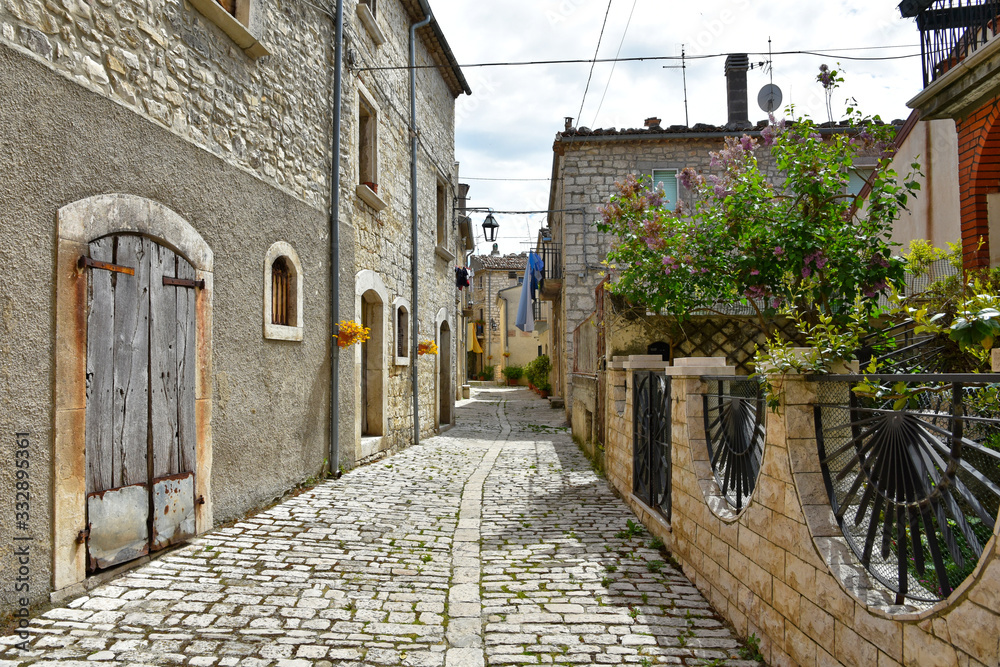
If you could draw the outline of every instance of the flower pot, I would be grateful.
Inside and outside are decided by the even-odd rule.
[[[367,186],[373,193],[378,194],[378,184],[373,182],[364,182],[363,185]]]
[[[540,397],[544,399],[548,397],[551,393],[545,390],[538,390],[538,393]]]

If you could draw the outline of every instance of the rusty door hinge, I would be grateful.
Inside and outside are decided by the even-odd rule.
[[[201,495],[197,498],[196,503],[199,505],[203,505],[207,502],[206,501],[203,495]]]
[[[203,289],[205,288],[205,283],[204,279],[198,280],[182,279],[164,276],[162,280],[163,285],[168,286],[175,286],[192,288]]]
[[[79,531],[79,532],[75,540],[77,544],[83,544],[89,536],[90,532],[90,526],[89,523],[86,529]]]
[[[78,270],[83,270],[87,267],[121,273],[128,275],[135,275],[135,269],[133,268],[92,259],[84,255],[79,258],[77,264]]]

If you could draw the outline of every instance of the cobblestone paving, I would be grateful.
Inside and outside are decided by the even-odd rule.
[[[117,664],[264,667],[402,665],[416,667],[478,667],[511,664],[751,665],[736,658],[738,643],[689,581],[669,564],[646,533],[630,534],[626,521],[634,518],[571,442],[561,414],[523,389],[486,389],[458,407],[458,426],[388,459],[354,471],[227,528],[220,529],[32,620],[30,651],[14,649],[15,637],[0,637],[0,666]]]

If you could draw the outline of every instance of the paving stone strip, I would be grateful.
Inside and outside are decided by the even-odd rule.
[[[523,389],[490,388],[459,404],[457,426],[383,461],[356,470],[229,527],[219,529],[31,620],[29,651],[15,649],[16,636],[0,637],[0,667],[35,665],[196,665],[208,667],[402,666],[409,667],[481,667],[511,664],[750,665],[736,658],[737,641],[689,581],[668,563],[647,534],[626,531],[631,514],[570,441],[562,413]]]

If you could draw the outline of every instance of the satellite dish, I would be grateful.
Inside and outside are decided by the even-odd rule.
[[[782,93],[779,87],[773,84],[767,84],[761,90],[758,96],[758,105],[764,112],[771,113],[780,107],[783,98]]]

